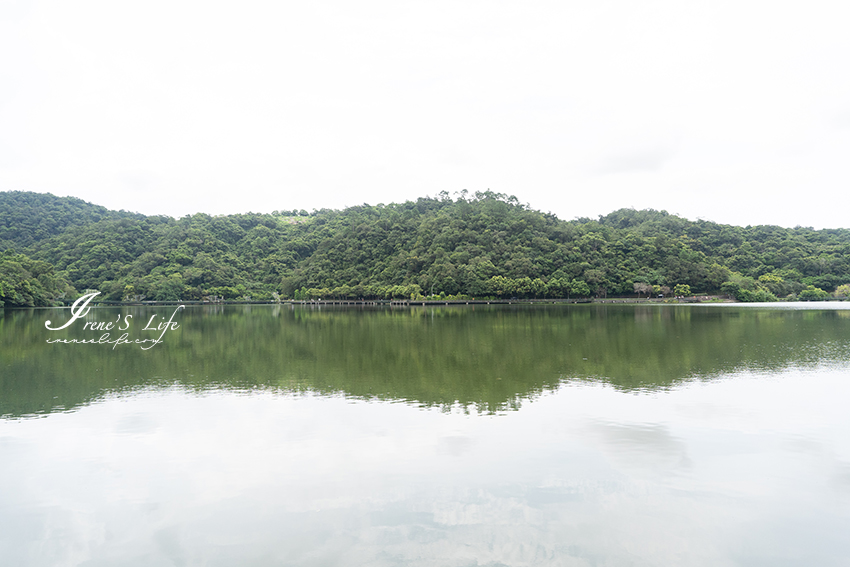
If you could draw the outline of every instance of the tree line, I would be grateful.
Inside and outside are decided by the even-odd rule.
[[[684,219],[663,211],[622,209],[596,219],[580,218],[568,221],[532,209],[512,196],[487,191],[428,197],[397,204],[362,205],[340,210],[281,210],[266,214],[251,213],[215,216],[200,213],[179,218],[110,211],[77,199],[25,192],[0,192],[0,300],[7,305],[49,305],[65,302],[86,290],[97,290],[108,300],[271,299],[469,297],[512,297],[523,298],[611,296],[688,295],[692,293],[724,293],[745,301],[765,301],[779,298],[818,299],[850,294],[850,229],[815,230],[803,227],[752,226],[742,227]]]

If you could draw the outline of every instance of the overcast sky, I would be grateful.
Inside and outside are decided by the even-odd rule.
[[[564,2],[434,1],[284,2],[0,0],[0,190],[24,190],[75,196],[100,205],[152,214],[263,212],[397,202],[446,191],[492,189],[565,219],[604,214],[623,207],[663,209],[686,217],[727,223],[850,228],[850,5],[846,2]]]

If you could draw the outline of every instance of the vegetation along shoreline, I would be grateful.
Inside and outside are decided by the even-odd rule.
[[[83,293],[97,291],[102,304],[241,303],[336,303],[425,304],[482,302],[651,302],[841,300],[850,296],[850,229],[783,228],[776,226],[730,226],[702,220],[690,221],[663,211],[622,209],[596,219],[582,218],[566,221],[523,205],[514,197],[488,191],[422,198],[398,204],[361,205],[340,210],[282,210],[267,214],[193,215],[178,218],[114,211],[74,198],[8,190],[0,193],[0,305],[7,307],[42,307],[67,305]]]

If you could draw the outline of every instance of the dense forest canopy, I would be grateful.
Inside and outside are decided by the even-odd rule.
[[[270,214],[190,215],[178,219],[111,211],[76,199],[26,192],[0,192],[0,300],[7,305],[48,305],[65,302],[87,289],[100,290],[104,299],[190,300],[213,296],[226,298],[407,298],[437,295],[463,297],[553,297],[707,293],[723,292],[744,300],[769,300],[788,296],[811,300],[850,293],[850,229],[820,230],[766,226],[739,227],[684,219],[663,211],[622,209],[596,219],[562,220],[522,204],[514,197],[488,191],[469,194],[465,191],[452,197],[446,193],[398,204],[353,206],[344,210],[278,211]]]

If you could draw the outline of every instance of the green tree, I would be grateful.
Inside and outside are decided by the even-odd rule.
[[[821,289],[811,285],[809,285],[798,294],[798,299],[802,301],[824,301],[830,299],[829,293]]]
[[[765,288],[775,295],[780,296],[788,295],[788,289],[782,277],[774,273],[762,274],[758,279],[758,285]]]
[[[23,254],[17,254],[8,250],[0,254],[0,306],[14,307],[53,306],[69,302],[76,294],[75,290],[62,275],[56,274],[52,265],[46,262],[34,260]]]
[[[578,296],[582,297],[586,297],[591,295],[591,289],[585,281],[573,279],[570,284],[570,290],[572,294]]]

